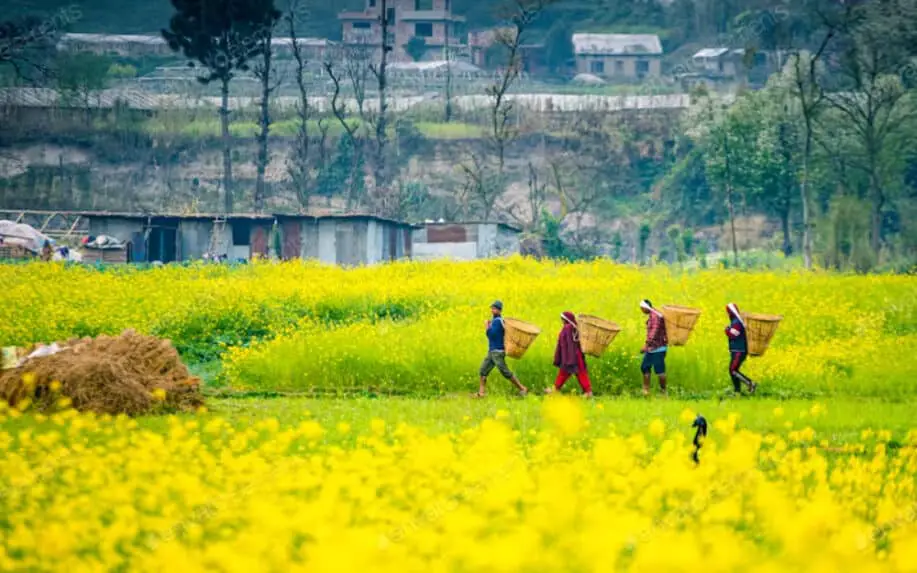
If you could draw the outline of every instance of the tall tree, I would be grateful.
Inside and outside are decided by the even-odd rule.
[[[843,120],[839,122],[832,121],[828,128],[834,132],[833,142],[843,142],[845,131],[856,144],[846,149],[844,158],[848,164],[864,173],[868,180],[868,196],[872,206],[871,246],[877,253],[882,243],[882,226],[883,212],[889,202],[889,155],[895,155],[891,145],[902,131],[912,125],[917,116],[917,107],[902,83],[900,75],[904,68],[911,65],[908,43],[913,36],[908,29],[901,30],[898,25],[902,9],[913,2],[902,0],[879,0],[856,7],[845,38],[845,47],[832,90],[825,95],[827,102],[839,113]]]
[[[389,20],[392,12],[389,8],[395,4],[395,0],[378,0],[380,5],[380,41],[379,60],[377,64],[371,64],[370,69],[377,80],[378,106],[374,117],[375,137],[375,157],[373,173],[376,193],[385,194],[389,183],[386,159],[388,136],[388,58],[393,49],[390,31],[396,23]]]
[[[748,115],[730,107],[719,98],[704,95],[690,111],[686,119],[690,134],[704,149],[706,175],[711,184],[722,193],[727,207],[730,225],[731,244],[735,263],[738,264],[738,252],[737,233],[735,225],[737,195],[748,191],[753,188],[756,175],[754,150],[755,146],[755,123],[748,120]],[[740,100],[739,105],[748,105],[748,100]]]
[[[224,209],[227,214],[233,211],[232,154],[232,142],[229,129],[230,112],[229,107],[230,82],[238,72],[249,70],[249,61],[263,51],[260,40],[279,18],[281,14],[274,6],[273,0],[171,0],[175,12],[170,21],[168,29],[161,30],[172,51],[179,51],[191,61],[190,65],[198,64],[207,70],[207,74],[198,78],[204,85],[216,81],[221,85],[221,135],[223,147],[223,171]]]
[[[256,165],[256,182],[253,206],[258,213],[263,210],[266,197],[265,173],[269,160],[268,153],[270,129],[272,121],[270,114],[270,103],[273,92],[279,87],[280,82],[274,76],[272,72],[273,50],[272,44],[273,34],[273,26],[266,26],[261,34],[258,41],[261,48],[260,58],[254,67],[254,74],[261,84],[261,96],[259,104],[259,132],[257,137],[258,145],[258,153]]]
[[[81,17],[81,13],[77,5],[57,13],[51,20],[45,21],[33,16],[0,22],[0,70],[5,67],[11,68],[17,82],[32,83],[47,79],[51,74],[53,66],[51,61],[55,53],[55,45],[62,29]]]
[[[469,187],[477,198],[485,221],[491,217],[497,201],[506,189],[506,147],[517,137],[517,130],[513,123],[514,105],[509,96],[510,89],[519,77],[523,67],[521,48],[525,34],[540,15],[558,0],[507,0],[499,7],[498,17],[507,24],[495,31],[495,45],[500,47],[499,51],[505,58],[502,69],[495,82],[485,90],[489,99],[488,110],[489,122],[488,147],[494,157],[474,157],[460,166]]]

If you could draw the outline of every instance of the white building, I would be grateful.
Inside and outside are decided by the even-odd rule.
[[[428,223],[414,231],[412,253],[414,260],[427,260],[444,258],[459,260],[471,260],[505,256],[520,253],[520,229],[503,223],[491,223],[473,222],[471,223]]]

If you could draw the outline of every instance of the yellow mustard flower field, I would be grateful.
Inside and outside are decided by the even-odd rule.
[[[54,412],[0,406],[0,571],[59,571],[917,571],[917,429],[913,414],[917,399],[917,282],[908,276],[852,276],[821,272],[640,269],[603,262],[558,264],[518,259],[470,263],[406,263],[349,270],[298,262],[224,266],[169,266],[155,269],[69,267],[53,264],[0,265],[0,346],[10,346],[121,332],[126,327],[172,340],[189,366],[206,376],[207,406],[194,413],[168,413],[132,418],[75,412],[62,395]],[[584,401],[572,381],[561,396],[516,398],[495,372],[485,400],[470,400],[486,345],[482,327],[493,299],[503,300],[507,314],[538,324],[543,331],[523,359],[509,363],[526,385],[538,391],[557,374],[551,362],[562,310],[615,320],[623,329],[604,357],[588,359],[597,399]],[[642,298],[696,307],[704,312],[688,344],[669,351],[669,399],[640,397],[639,365],[645,318],[637,307]],[[760,385],[755,396],[732,397],[728,373],[725,303],[785,317],[768,352],[744,368]],[[695,464],[692,423],[699,413],[710,423]]]

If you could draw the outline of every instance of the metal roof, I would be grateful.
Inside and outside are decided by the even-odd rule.
[[[572,36],[572,41],[576,55],[659,55],[663,53],[661,42],[658,35],[648,34],[599,34],[579,33]]]
[[[124,43],[134,43],[154,45],[158,45],[167,44],[163,36],[155,35],[115,34],[72,33],[66,33],[61,36],[60,41],[65,43],[70,42],[92,43],[99,44]]]
[[[483,73],[482,69],[467,62],[439,60],[441,61],[409,62],[398,62],[387,65],[391,71],[413,72],[431,72],[444,71],[451,68],[453,72],[474,73]]]
[[[717,58],[729,52],[729,48],[706,48],[701,50],[694,54],[693,58],[705,59],[710,58]]]
[[[512,231],[517,233],[521,233],[523,229],[509,223],[498,221],[436,221],[432,222],[426,222],[421,226],[426,227],[453,226],[460,225],[460,226],[475,225],[487,225],[492,224]]]
[[[410,223],[368,213],[354,212],[349,213],[345,212],[315,211],[307,213],[251,213],[235,212],[227,215],[218,213],[179,213],[159,212],[155,213],[79,210],[5,210],[4,213],[12,212],[43,216],[57,215],[102,218],[142,219],[157,218],[195,220],[210,220],[220,218],[224,218],[228,220],[239,219],[270,221],[280,218],[295,219],[345,219],[369,220],[407,227],[418,227]]]

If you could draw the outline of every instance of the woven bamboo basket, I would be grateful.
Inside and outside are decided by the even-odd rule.
[[[743,313],[743,318],[746,328],[749,355],[754,356],[763,356],[768,348],[769,344],[777,329],[782,318],[782,316],[764,314],[748,313]]]
[[[589,315],[579,315],[577,318],[578,323],[579,339],[581,348],[584,353],[596,357],[601,357],[621,329],[616,323],[593,316]]]
[[[504,322],[505,332],[504,336],[506,355],[511,358],[517,359],[521,359],[530,346],[541,332],[540,328],[534,325],[518,319],[510,318],[504,318]]]
[[[684,346],[687,342],[690,335],[702,311],[693,308],[675,305],[667,305],[662,307],[661,311],[664,317],[668,344],[672,346]]]

